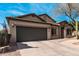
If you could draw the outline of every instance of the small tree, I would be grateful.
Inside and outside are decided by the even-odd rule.
[[[54,11],[56,15],[62,15],[67,16],[70,20],[70,24],[72,24],[76,31],[76,36],[78,39],[78,33],[77,35],[78,31],[78,23],[76,19],[79,17],[79,7],[78,6],[79,4],[69,3],[65,4],[67,3],[61,3],[63,4],[59,4],[58,8]],[[76,24],[75,25],[75,23],[76,23]]]

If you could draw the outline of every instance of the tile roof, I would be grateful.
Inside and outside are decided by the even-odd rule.
[[[47,22],[48,23],[52,23],[50,24],[55,23],[56,23],[56,21],[46,14],[42,14],[38,16]]]

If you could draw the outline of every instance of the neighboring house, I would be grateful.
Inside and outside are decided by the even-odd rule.
[[[61,38],[67,38],[72,37],[72,34],[73,26],[66,21],[62,21],[62,22],[57,23],[60,24],[61,32]]]
[[[27,41],[31,41],[46,40],[58,38],[61,38],[73,36],[71,35],[72,31],[71,33],[72,29],[72,26],[65,21],[59,23],[55,23],[57,22],[46,14],[39,15],[33,14],[27,14],[29,15],[25,15],[14,17],[6,17],[7,20],[10,28],[10,32],[12,36],[11,37],[10,43],[11,42],[18,42]],[[65,27],[64,25],[65,23]]]

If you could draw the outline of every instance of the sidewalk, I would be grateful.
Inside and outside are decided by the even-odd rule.
[[[75,38],[63,38],[65,39],[61,39],[55,40],[53,41],[64,46],[68,46],[67,47],[75,49],[79,51],[79,40]]]

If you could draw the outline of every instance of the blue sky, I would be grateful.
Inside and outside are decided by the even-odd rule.
[[[17,16],[27,14],[34,13],[38,15],[43,14],[47,14],[58,22],[65,20],[68,20],[68,17],[62,15],[56,16],[54,13],[55,10],[58,6],[58,4],[54,3],[49,4],[51,3],[0,3],[0,21],[1,25],[0,23],[0,29],[2,29],[3,28],[1,24],[4,23],[5,20],[6,22],[6,18],[4,17],[11,16]]]

